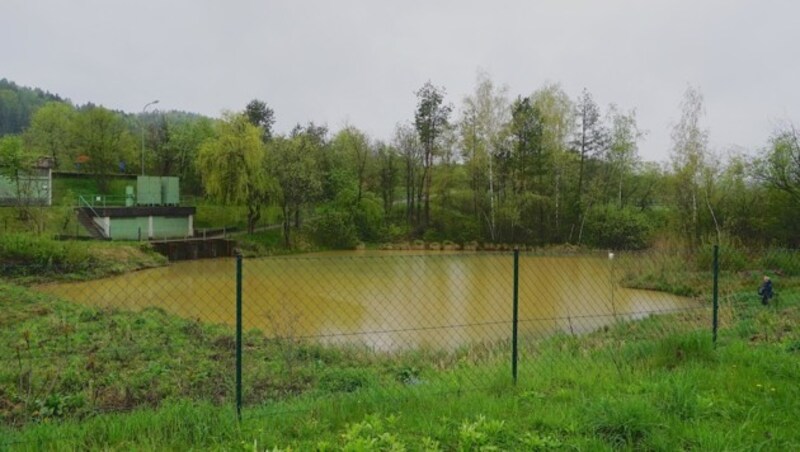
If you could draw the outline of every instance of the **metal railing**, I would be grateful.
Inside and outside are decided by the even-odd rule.
[[[114,195],[92,194],[83,194],[77,196],[78,206],[97,207],[132,207],[137,205],[135,195]],[[180,196],[179,206],[196,206],[198,201],[197,197],[192,195]]]
[[[96,210],[94,209],[95,205],[87,200],[84,196],[80,195],[78,197],[78,206],[81,207],[85,207],[89,209],[92,213],[94,217],[98,217],[100,216]]]

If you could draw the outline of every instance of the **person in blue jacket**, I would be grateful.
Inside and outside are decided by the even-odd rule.
[[[758,290],[758,294],[762,297],[761,298],[762,305],[768,305],[769,301],[773,296],[773,292],[772,283],[769,277],[765,275],[763,278],[763,281]]]

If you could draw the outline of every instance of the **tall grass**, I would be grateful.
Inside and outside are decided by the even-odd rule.
[[[22,450],[98,450],[103,449],[174,450],[191,448],[237,450],[516,450],[576,449],[581,450],[796,450],[800,439],[794,420],[800,411],[795,402],[799,392],[795,380],[799,357],[777,346],[758,347],[726,337],[726,344],[717,348],[699,344],[697,333],[685,333],[670,338],[622,345],[619,349],[629,362],[622,375],[610,356],[604,353],[551,361],[543,360],[528,367],[517,387],[512,384],[505,368],[498,367],[482,388],[466,388],[459,383],[471,369],[460,369],[452,378],[434,381],[389,395],[373,385],[322,399],[305,397],[265,403],[245,409],[241,424],[237,424],[232,406],[170,401],[158,409],[106,415],[80,422],[33,425],[21,431],[6,430],[7,447]]]
[[[42,271],[79,272],[84,270],[92,264],[93,259],[88,250],[86,245],[81,243],[56,241],[47,237],[18,233],[0,235],[0,274],[12,274],[16,272],[25,271],[33,273]]]
[[[133,244],[122,242],[88,242],[62,241],[39,235],[18,233],[0,235],[0,277],[12,278],[19,283],[31,283],[65,279],[69,280],[82,279],[105,276],[138,269],[158,266],[166,264],[166,258],[158,254],[147,245]]]

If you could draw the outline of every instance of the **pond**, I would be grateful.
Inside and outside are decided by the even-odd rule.
[[[418,347],[450,349],[469,343],[506,340],[511,337],[513,305],[513,254],[378,251],[316,253],[299,257],[275,257],[243,260],[243,321],[245,330],[258,329],[272,337],[307,339],[329,344],[359,344],[385,352]],[[578,334],[602,327],[615,321],[697,307],[696,301],[668,294],[620,287],[618,280],[622,272],[611,258],[594,256],[538,256],[522,254],[519,263],[519,332],[524,337],[549,335],[561,331]],[[236,277],[234,258],[177,262],[167,266],[94,281],[45,285],[38,289],[87,305],[137,310],[154,306],[184,317],[211,323],[235,324]]]

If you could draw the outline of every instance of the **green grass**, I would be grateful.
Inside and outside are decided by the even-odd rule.
[[[88,196],[101,194],[95,179],[90,176],[84,178],[70,177],[59,177],[55,176],[53,179],[53,203],[56,205],[63,205],[72,206],[76,204],[76,199],[78,195]],[[109,185],[106,195],[116,197],[124,197],[125,195],[127,186],[136,186],[136,179],[125,179],[111,178],[108,183]]]
[[[744,292],[725,301],[718,347],[711,343],[707,314],[648,318],[582,336],[563,335],[522,344],[518,385],[511,384],[507,345],[468,348],[452,353],[418,351],[390,357],[358,348],[326,347],[289,339],[271,341],[257,331],[248,331],[245,337],[245,407],[240,425],[233,410],[232,331],[227,327],[204,325],[150,308],[137,313],[77,306],[9,284],[0,285],[0,357],[4,360],[0,375],[1,449],[26,450],[508,450],[798,450],[800,433],[795,426],[800,410],[797,377],[800,371],[800,294],[793,279],[784,278],[778,306],[762,307]]]
[[[102,277],[140,269],[166,265],[166,258],[152,250],[147,244],[133,244],[122,242],[70,241],[61,241],[38,235],[17,233],[0,235],[0,277],[6,277],[19,284],[29,284],[59,280],[82,280]]]

